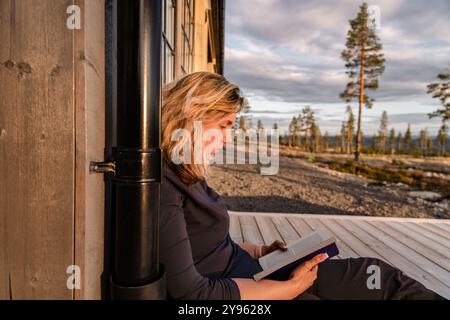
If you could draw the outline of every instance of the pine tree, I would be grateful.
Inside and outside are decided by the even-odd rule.
[[[450,119],[450,66],[447,73],[439,74],[437,77],[439,82],[434,83],[427,85],[427,93],[432,95],[433,98],[437,98],[440,102],[443,107],[427,115],[431,118],[436,117],[441,117],[444,123]]]
[[[409,153],[411,150],[412,135],[411,132],[410,125],[409,123],[405,134],[404,141],[404,148],[407,153]]]
[[[341,127],[340,138],[341,136],[341,145],[340,152],[343,153],[345,152],[345,145],[347,134],[347,128],[345,122],[342,122]]]
[[[426,154],[428,155],[432,153],[433,147],[433,140],[430,138],[427,139],[426,148]]]
[[[428,133],[426,129],[424,129],[420,131],[419,138],[419,146],[421,151],[424,156],[427,154],[428,144]]]
[[[258,119],[257,124],[257,128],[258,132],[259,130],[263,130],[264,128],[261,120]]]
[[[379,136],[379,141],[378,139],[379,145],[379,150],[383,153],[385,152],[387,136],[388,119],[387,112],[385,111],[383,111],[382,116],[380,121]]]
[[[295,134],[297,142],[297,146],[302,147],[302,137],[301,133],[303,128],[303,122],[304,122],[301,115],[299,114],[296,119],[296,121],[294,127]]]
[[[315,152],[319,151],[322,138],[321,139],[321,134],[319,126],[316,123],[314,119],[313,118],[310,129],[310,141],[309,146],[310,152]]]
[[[244,132],[251,127],[250,124],[250,118],[249,113],[251,108],[250,105],[249,100],[246,98],[244,98],[244,102],[241,114],[238,121],[235,122],[238,123],[238,129],[239,129]]]
[[[305,132],[304,139],[304,144],[306,148],[308,148],[310,144],[311,128],[312,124],[315,120],[314,115],[314,113],[310,106],[305,106],[302,110],[301,120],[301,124],[302,128],[304,125],[304,129],[301,130]]]
[[[379,86],[378,78],[385,70],[384,64],[385,60],[382,52],[382,46],[376,33],[374,20],[370,21],[367,3],[363,3],[357,16],[354,20],[350,20],[350,29],[347,35],[346,48],[341,55],[342,59],[346,62],[347,74],[350,80],[344,91],[340,96],[344,101],[349,102],[357,98],[359,103],[355,157],[355,161],[359,161],[361,151],[362,139],[361,129],[362,107],[364,105],[368,108],[372,107],[374,100],[366,94],[366,90],[376,90]]]
[[[390,131],[389,138],[390,152],[392,156],[395,152],[395,130],[393,127]]]
[[[403,139],[402,134],[403,133],[399,132],[396,139],[396,146],[397,152],[399,155],[402,151],[402,143]]]
[[[323,138],[323,146],[326,152],[329,148],[330,144],[330,137],[328,131],[326,131]]]
[[[340,140],[341,139],[339,135],[335,135],[334,140],[334,150],[337,154],[338,151]]]
[[[371,146],[370,148],[373,153],[377,153],[377,148],[378,142],[377,142],[378,140],[376,134],[373,134],[371,141]]]
[[[289,128],[289,147],[295,146],[295,139],[296,131],[295,133],[296,127],[297,119],[294,115],[290,123]]]
[[[445,123],[443,123],[439,130],[437,138],[437,141],[439,145],[439,155],[441,156],[445,156],[446,152],[446,142],[447,138],[448,128]]]
[[[353,148],[353,143],[355,124],[355,118],[353,114],[351,106],[347,106],[347,107],[346,111],[348,115],[347,124],[346,123],[347,129],[347,153],[349,154],[352,152]]]

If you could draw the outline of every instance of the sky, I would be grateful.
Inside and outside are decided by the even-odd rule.
[[[254,124],[259,118],[266,128],[271,128],[275,121],[282,131],[287,130],[290,121],[304,106],[309,105],[314,111],[322,132],[339,133],[342,120],[346,119],[345,109],[348,104],[339,99],[339,95],[344,89],[348,79],[345,73],[345,62],[339,57],[344,48],[350,20],[356,17],[361,1],[343,0],[226,0],[225,49],[225,76],[240,87],[250,103]],[[426,93],[426,85],[435,81],[437,74],[445,72],[450,65],[450,0],[374,0],[367,3],[379,9],[378,35],[381,41],[386,61],[384,74],[380,78],[380,89],[368,93],[376,99],[372,109],[363,109],[363,131],[365,135],[372,135],[377,131],[383,110],[387,110],[390,128],[404,132],[409,122],[414,135],[425,128],[434,136],[441,124],[440,119],[429,119],[427,114],[439,108],[439,102]],[[356,115],[358,106],[354,101],[351,105]]]

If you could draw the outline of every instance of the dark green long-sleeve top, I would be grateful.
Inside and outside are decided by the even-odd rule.
[[[164,161],[161,187],[160,210],[160,260],[166,269],[168,299],[196,299],[237,300],[241,298],[238,286],[227,274],[233,264],[233,259],[237,254],[243,256],[242,250],[229,236],[229,216],[226,206],[220,201],[220,196],[203,181],[191,186],[184,184],[170,167]]]

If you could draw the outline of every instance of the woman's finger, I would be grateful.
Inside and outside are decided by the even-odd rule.
[[[275,241],[277,248],[279,248],[283,250],[287,250],[287,246],[286,245],[283,241],[279,240],[277,240]]]

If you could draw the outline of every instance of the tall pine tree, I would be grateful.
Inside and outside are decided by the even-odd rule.
[[[395,153],[395,145],[396,141],[395,130],[394,128],[391,128],[389,136],[389,140],[390,150],[391,155]]]
[[[446,150],[446,144],[448,128],[446,124],[444,122],[440,128],[438,132],[437,139],[437,141],[440,147],[439,152],[439,153],[441,156],[445,156]]]
[[[403,139],[402,134],[403,133],[399,132],[396,139],[396,145],[397,153],[401,153],[402,151],[402,143]]]
[[[297,121],[299,120],[294,115],[289,125],[289,144],[288,142],[289,147],[295,146],[296,142],[295,139],[296,135]]]
[[[357,130],[355,154],[355,160],[359,161],[360,157],[362,140],[361,128],[362,106],[364,105],[368,108],[372,107],[374,100],[366,94],[366,90],[376,90],[379,86],[378,78],[385,70],[384,64],[385,60],[382,51],[382,46],[375,30],[376,26],[375,21],[369,16],[367,3],[363,3],[357,16],[354,20],[350,20],[350,29],[347,35],[346,48],[341,55],[342,59],[346,62],[347,74],[350,80],[344,91],[340,96],[344,101],[350,102],[357,98],[359,102],[359,108],[357,124]]]
[[[237,124],[236,129],[238,129],[244,132],[248,129],[249,129],[250,118],[249,113],[251,108],[250,105],[249,100],[246,98],[244,98],[244,105],[238,120],[234,123]]]
[[[305,148],[308,148],[308,146],[311,134],[311,128],[312,124],[315,120],[314,116],[314,112],[311,108],[310,106],[306,106],[302,109],[301,120],[301,124],[302,128],[304,125],[304,129],[301,130],[305,132],[304,136],[304,140]]]
[[[429,118],[436,117],[441,117],[444,124],[448,120],[450,119],[450,66],[447,73],[439,74],[437,77],[439,82],[434,83],[427,85],[427,93],[432,95],[433,98],[439,99],[441,104],[442,104],[442,108],[435,111],[429,114]]]
[[[379,135],[379,141],[378,139],[379,145],[379,151],[383,153],[385,152],[387,136],[388,118],[387,112],[385,111],[383,111],[380,122]]]
[[[325,133],[323,139],[323,148],[326,150],[324,151],[328,151],[328,149],[330,145],[330,137],[328,131],[325,131]]]
[[[347,106],[347,107],[346,111],[348,115],[347,124],[347,153],[351,153],[353,149],[353,142],[355,123],[355,119],[352,110],[351,106]]]
[[[408,124],[407,131],[406,129],[404,140],[404,147],[406,152],[409,153],[411,150],[412,135],[411,133],[410,124]]]
[[[427,129],[422,129],[419,134],[419,143],[420,149],[424,157],[425,156],[427,155],[428,147],[428,133]]]
[[[347,137],[347,130],[346,123],[343,121],[341,125],[340,138],[341,136],[341,153],[344,153],[345,151],[345,144]]]

